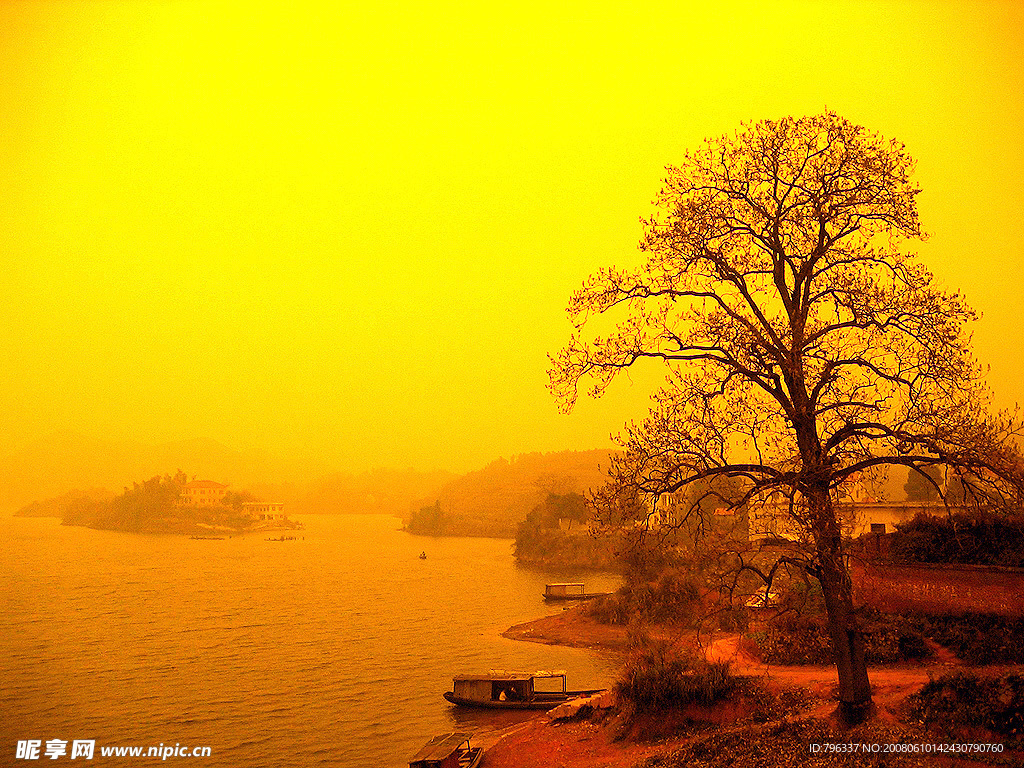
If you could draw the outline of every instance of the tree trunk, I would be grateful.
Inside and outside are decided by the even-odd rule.
[[[835,534],[818,540],[818,549],[820,573],[819,579],[826,607],[835,663],[838,671],[840,710],[843,717],[849,723],[859,722],[866,717],[871,707],[871,689],[868,677],[863,640],[853,608],[851,579],[844,561],[839,535]]]
[[[871,709],[871,688],[868,678],[864,646],[853,604],[851,579],[844,557],[841,527],[835,511],[828,484],[820,479],[828,476],[828,467],[822,462],[822,454],[813,419],[808,418],[802,426],[796,426],[802,458],[810,476],[819,479],[804,486],[802,490],[807,504],[816,551],[818,574],[828,617],[829,631],[838,675],[840,710],[843,719],[850,723],[861,722]]]

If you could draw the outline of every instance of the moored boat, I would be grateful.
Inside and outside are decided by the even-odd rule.
[[[607,592],[597,593],[587,593],[583,583],[556,583],[545,585],[544,600],[554,601],[583,600],[612,594]]]
[[[410,768],[475,768],[480,764],[483,754],[482,748],[470,746],[470,735],[463,733],[454,732],[440,735],[433,738],[416,753],[409,763]]]
[[[453,678],[453,690],[444,693],[444,698],[455,705],[500,709],[519,709],[548,710],[579,696],[590,696],[605,689],[569,691],[566,687],[566,673],[562,671],[542,671],[533,673],[513,672],[490,672],[486,674],[467,674]],[[537,681],[546,681],[542,687],[537,687]]]

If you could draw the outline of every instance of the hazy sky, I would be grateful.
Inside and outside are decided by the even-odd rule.
[[[663,168],[706,137],[731,132],[743,120],[833,111],[905,143],[918,164],[920,218],[933,237],[919,249],[942,282],[962,289],[985,318],[975,327],[976,352],[992,366],[991,383],[1001,405],[1024,400],[1020,272],[1024,269],[1024,2],[536,3],[326,3],[90,2],[0,3],[0,449],[61,429],[148,443],[208,436],[239,450],[270,451],[353,469],[384,465],[466,470],[511,453],[602,447],[627,418],[643,416],[652,379],[623,380],[603,402],[581,402],[572,416],[560,416],[545,388],[547,357],[567,340],[566,299],[587,274],[601,265],[634,263],[642,216],[659,188]]]

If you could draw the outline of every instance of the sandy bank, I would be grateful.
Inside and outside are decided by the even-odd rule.
[[[576,605],[557,614],[550,615],[512,626],[501,634],[504,638],[545,644],[599,650],[624,651],[627,646],[626,628],[600,624],[584,613],[582,605]]]
[[[515,640],[619,653],[625,653],[629,644],[629,631],[627,627],[601,624],[585,613],[585,605],[577,604],[561,612],[512,626],[502,633],[503,637]],[[693,633],[662,626],[650,628],[649,633],[653,637],[671,640],[692,639]]]

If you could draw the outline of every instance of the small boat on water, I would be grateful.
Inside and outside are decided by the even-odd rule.
[[[545,585],[544,600],[553,601],[584,600],[604,596],[611,594],[606,592],[598,593],[586,593],[584,583],[555,583]]]
[[[533,673],[492,671],[486,674],[471,674],[458,676],[453,679],[453,690],[444,693],[444,698],[451,703],[462,706],[503,709],[549,710],[576,697],[593,695],[605,689],[570,691],[566,689],[566,673],[562,671],[541,671]],[[539,688],[537,681],[545,681]]]
[[[427,556],[424,550],[419,556],[419,559],[427,559]]]
[[[454,732],[440,735],[433,738],[409,761],[410,768],[476,768],[481,762],[483,755],[483,748],[470,746],[470,735],[463,733]]]
[[[224,540],[224,537],[208,536],[204,536],[192,535],[190,538],[193,540]]]

